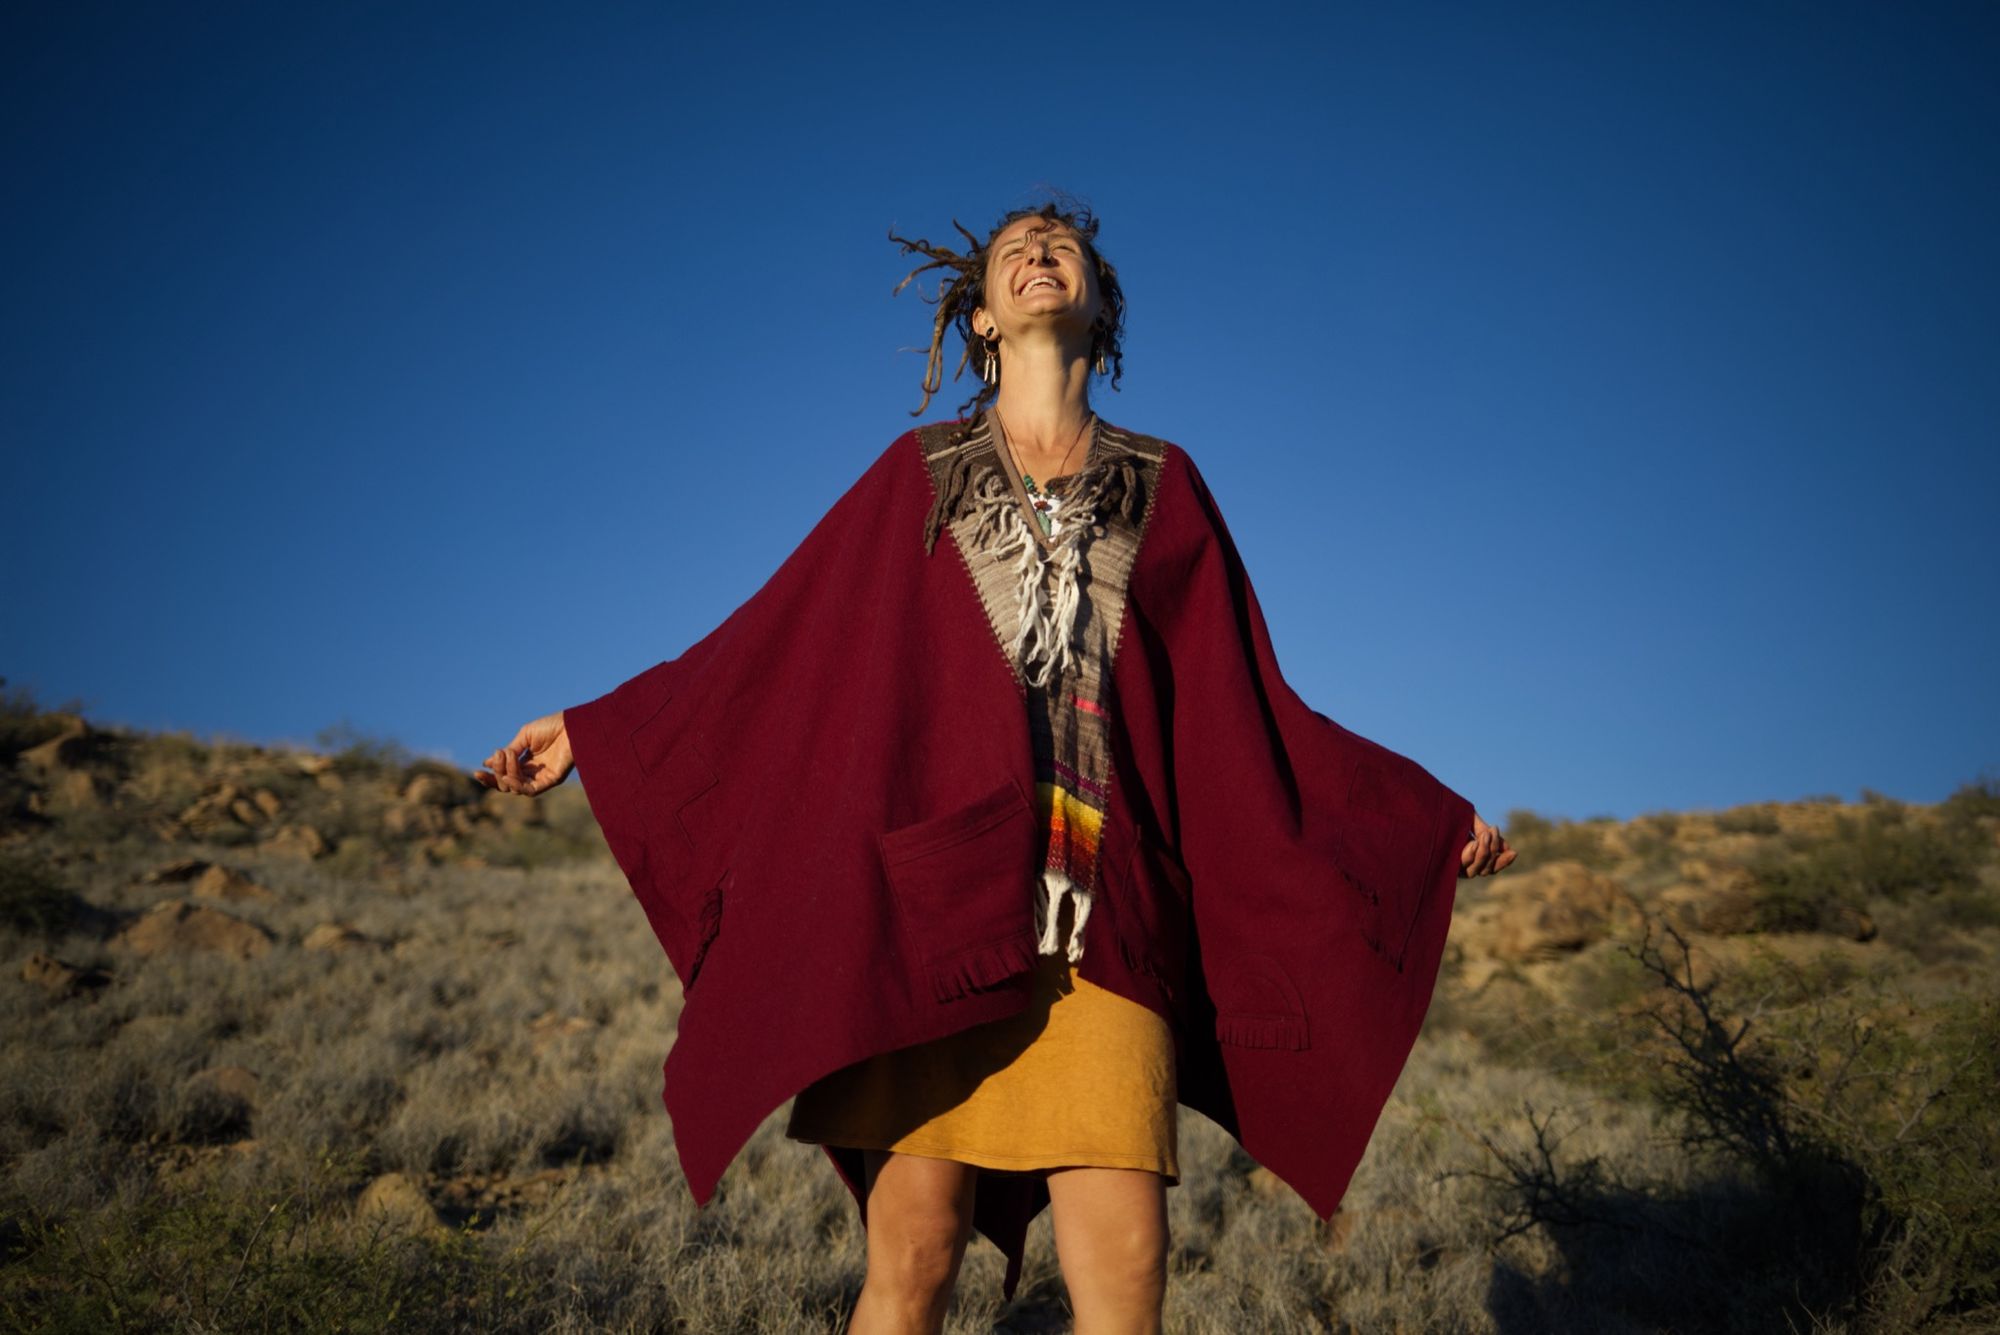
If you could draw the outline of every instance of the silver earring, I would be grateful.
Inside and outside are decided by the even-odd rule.
[[[1098,375],[1102,376],[1107,374],[1107,369],[1103,353],[1100,351],[1097,355],[1095,365],[1095,370]]]
[[[997,384],[998,374],[998,368],[997,359],[990,345],[986,348],[983,376],[985,383],[990,386]]]

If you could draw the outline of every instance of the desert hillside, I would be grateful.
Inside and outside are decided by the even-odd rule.
[[[365,739],[307,752],[106,729],[11,693],[0,705],[0,1310],[17,1329],[832,1330],[859,1290],[865,1238],[825,1159],[765,1124],[705,1210],[691,1207],[657,1095],[681,994],[573,782],[536,801],[485,792],[461,772]],[[1931,807],[1866,796],[1574,823],[1513,812],[1514,870],[1460,887],[1446,963],[1427,1025],[1341,1212],[1323,1222],[1214,1126],[1184,1109],[1167,1324],[1175,1331],[1871,1331],[1996,1329],[2000,1312],[2000,787],[1982,781]],[[949,1330],[1062,1330],[1068,1322],[1045,1214],[1016,1300],[999,1303],[999,1256],[981,1241],[968,1254]]]

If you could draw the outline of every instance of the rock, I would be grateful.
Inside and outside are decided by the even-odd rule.
[[[261,1082],[256,1074],[248,1068],[238,1065],[226,1065],[206,1068],[190,1077],[187,1082],[189,1089],[200,1089],[253,1107],[257,1101]]]
[[[102,780],[87,770],[71,769],[57,774],[50,783],[50,793],[57,810],[94,810],[104,805],[105,787]]]
[[[377,945],[374,940],[348,924],[339,922],[326,922],[316,926],[307,933],[301,944],[307,951],[336,953]]]
[[[37,951],[24,963],[21,974],[22,980],[41,987],[52,994],[67,997],[97,990],[109,984],[111,976],[101,969],[70,965],[52,956]]]
[[[184,1138],[206,1142],[222,1141],[240,1137],[247,1131],[258,1100],[260,1082],[253,1072],[243,1066],[229,1065],[208,1068],[194,1074],[183,1085],[184,1100],[180,1131]]]
[[[1379,1240],[1391,1233],[1401,1234],[1410,1232],[1422,1222],[1421,1211],[1407,1206],[1383,1205],[1370,1209],[1341,1205],[1324,1224],[1324,1247],[1331,1252],[1343,1252],[1352,1244],[1364,1214],[1370,1238]]]
[[[280,827],[262,845],[273,852],[309,860],[325,857],[332,849],[323,834],[312,826],[300,824]]]
[[[1548,864],[1508,887],[1499,898],[1500,909],[1492,951],[1496,958],[1518,962],[1552,958],[1576,951],[1609,935],[1615,923],[1636,923],[1641,915],[1637,906],[1614,879],[1590,872],[1581,862],[1563,861]]]
[[[443,834],[450,825],[445,811],[436,807],[410,803],[385,808],[382,818],[382,828],[385,834],[399,837],[413,835],[434,836]]]
[[[251,795],[251,800],[255,807],[267,817],[275,817],[281,812],[283,804],[281,799],[268,788],[259,788]]]
[[[356,1203],[355,1214],[358,1221],[370,1226],[383,1227],[392,1231],[421,1232],[442,1227],[442,1222],[436,1210],[420,1187],[403,1174],[392,1172],[376,1177],[364,1189]]]
[[[1351,1240],[1354,1222],[1354,1212],[1343,1208],[1336,1208],[1335,1212],[1324,1222],[1324,1246],[1327,1251],[1337,1253],[1344,1251]]]
[[[300,773],[315,776],[333,772],[335,762],[332,757],[310,753],[303,753],[295,756],[295,763]]]
[[[266,819],[265,813],[250,799],[238,797],[230,805],[229,810],[231,815],[240,823],[247,826],[256,826],[264,823]]]
[[[480,800],[480,809],[485,817],[496,820],[504,827],[509,829],[545,825],[547,821],[548,799],[525,799],[520,795],[497,790],[488,790]]]
[[[244,960],[260,957],[269,951],[273,935],[259,925],[212,908],[176,899],[163,901],[114,938],[114,942],[143,957],[180,953],[213,952]]]
[[[1255,1194],[1265,1197],[1279,1197],[1286,1193],[1289,1189],[1280,1177],[1268,1168],[1260,1165],[1251,1169],[1244,1180]]]
[[[580,1016],[563,1016],[553,1012],[548,1012],[529,1022],[528,1028],[532,1036],[531,1045],[536,1052],[542,1052],[568,1038],[595,1030],[599,1027],[595,1022]]]
[[[190,857],[177,859],[160,865],[145,873],[139,880],[144,884],[178,884],[196,880],[214,865],[203,859]]]
[[[1712,870],[1697,861],[1682,864],[1683,877],[1693,871],[1698,879],[1689,879],[1662,890],[1656,899],[1661,917],[1683,932],[1701,932],[1713,935],[1736,935],[1759,931],[1760,910],[1751,878],[1738,869]]]
[[[400,796],[406,802],[422,805],[445,805],[449,800],[450,795],[445,778],[434,772],[422,772],[410,779]]]
[[[1821,931],[1856,942],[1866,942],[1872,940],[1877,932],[1876,924],[1871,916],[1860,908],[1845,904],[1836,904],[1826,910],[1821,925]]]
[[[46,775],[76,768],[91,761],[95,748],[95,736],[84,719],[74,715],[64,715],[61,730],[55,737],[19,753],[17,760],[20,765]]]
[[[181,824],[198,835],[206,835],[223,828],[242,824],[232,809],[243,795],[234,783],[225,783],[218,788],[204,795],[179,813],[177,818]]]
[[[236,870],[218,865],[210,865],[193,881],[192,892],[201,897],[231,901],[271,901],[278,898],[273,892]]]

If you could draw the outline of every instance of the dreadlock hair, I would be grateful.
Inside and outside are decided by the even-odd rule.
[[[963,349],[953,379],[962,375],[975,343],[988,347],[971,326],[972,312],[986,304],[985,281],[989,249],[996,236],[1022,218],[1038,217],[1068,229],[1078,237],[1097,277],[1101,309],[1093,331],[1088,360],[1093,367],[1100,356],[1108,364],[1111,388],[1117,390],[1122,374],[1123,293],[1115,270],[1094,245],[1100,223],[1087,206],[1059,194],[1040,206],[1006,212],[981,240],[954,219],[953,226],[970,245],[964,254],[920,239],[907,239],[890,230],[889,237],[906,254],[922,254],[928,261],[909,272],[893,290],[897,294],[927,270],[948,269],[954,274],[933,296],[920,295],[935,311],[920,405],[911,415],[920,416],[942,384],[943,347],[947,329],[956,326]],[[980,389],[958,409],[960,417],[969,420],[997,397],[998,385],[986,385],[982,377]]]

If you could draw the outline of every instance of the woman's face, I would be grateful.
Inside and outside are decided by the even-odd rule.
[[[997,332],[1002,343],[1037,326],[1056,328],[1086,340],[1100,310],[1101,300],[1094,266],[1080,237],[1065,225],[1036,215],[1016,220],[1001,232],[989,247],[984,287],[986,304],[973,312],[973,329],[989,339]]]

